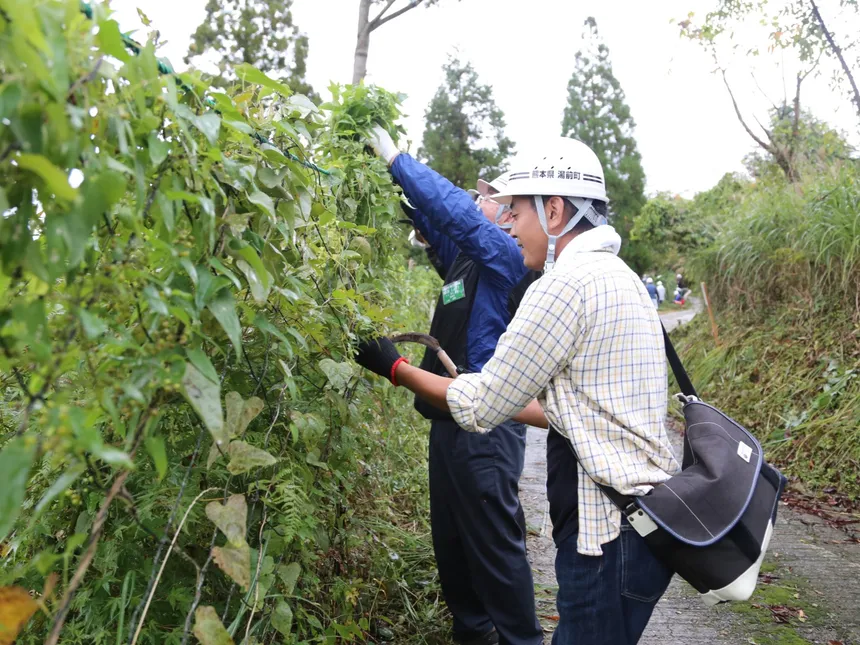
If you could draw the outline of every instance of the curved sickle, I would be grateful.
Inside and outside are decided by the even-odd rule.
[[[436,352],[438,357],[452,378],[456,378],[458,374],[457,368],[446,352],[442,349],[438,340],[431,336],[426,334],[412,332],[400,334],[390,337],[390,340],[395,343],[408,342],[420,344]]]

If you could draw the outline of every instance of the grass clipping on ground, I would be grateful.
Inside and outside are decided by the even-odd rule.
[[[832,487],[854,499],[860,496],[860,335],[852,319],[836,313],[817,312],[813,315],[784,309],[769,316],[718,318],[720,344],[716,345],[706,316],[701,315],[672,334],[686,368],[702,399],[716,406],[756,435],[762,443],[766,458],[780,467],[805,492],[815,493],[817,489]]]

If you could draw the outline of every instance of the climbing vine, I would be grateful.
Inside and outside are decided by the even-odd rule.
[[[149,42],[132,48],[103,4],[82,12],[77,0],[0,1],[0,473],[0,643],[18,636],[23,643],[239,643],[394,642],[407,632],[433,633],[433,612],[414,608],[438,593],[428,566],[422,435],[411,417],[393,418],[387,411],[404,396],[392,389],[372,390],[350,359],[356,337],[373,330],[426,324],[434,277],[424,269],[407,271],[398,215],[400,197],[383,164],[365,149],[361,136],[375,123],[395,131],[400,98],[373,87],[331,87],[332,100],[320,107],[249,66],[236,70],[239,83],[223,93],[198,74],[175,75]]]

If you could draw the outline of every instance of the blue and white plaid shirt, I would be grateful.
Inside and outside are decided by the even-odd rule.
[[[650,298],[640,279],[617,255],[621,240],[612,227],[602,226],[575,237],[561,253],[552,272],[530,286],[516,314],[499,341],[494,354],[480,373],[459,376],[448,388],[447,400],[454,418],[466,431],[487,432],[517,414],[533,399],[538,399],[551,426],[570,439],[582,463],[578,480],[579,554],[602,555],[601,545],[619,537],[621,512],[607,499],[591,479],[627,495],[641,495],[679,470],[664,427],[667,404],[667,366],[660,322]]]

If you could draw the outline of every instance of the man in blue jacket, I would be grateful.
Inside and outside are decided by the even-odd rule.
[[[518,498],[518,481],[524,466],[525,426],[512,420],[483,435],[463,431],[450,415],[417,398],[414,407],[431,422],[429,465],[432,539],[444,597],[454,619],[454,640],[471,645],[542,645],[542,630],[536,617],[532,573],[526,554],[524,514]],[[370,144],[385,161],[413,208],[408,210],[411,220],[435,252],[443,268],[445,283],[431,323],[430,335],[436,337],[461,372],[479,372],[490,357],[529,284],[539,276],[525,267],[518,245],[503,228],[506,208],[492,201],[490,193],[500,188],[483,182],[477,205],[470,195],[406,153],[400,153],[390,136],[382,128],[375,128]],[[441,375],[448,375],[433,351],[426,351],[420,367]]]

